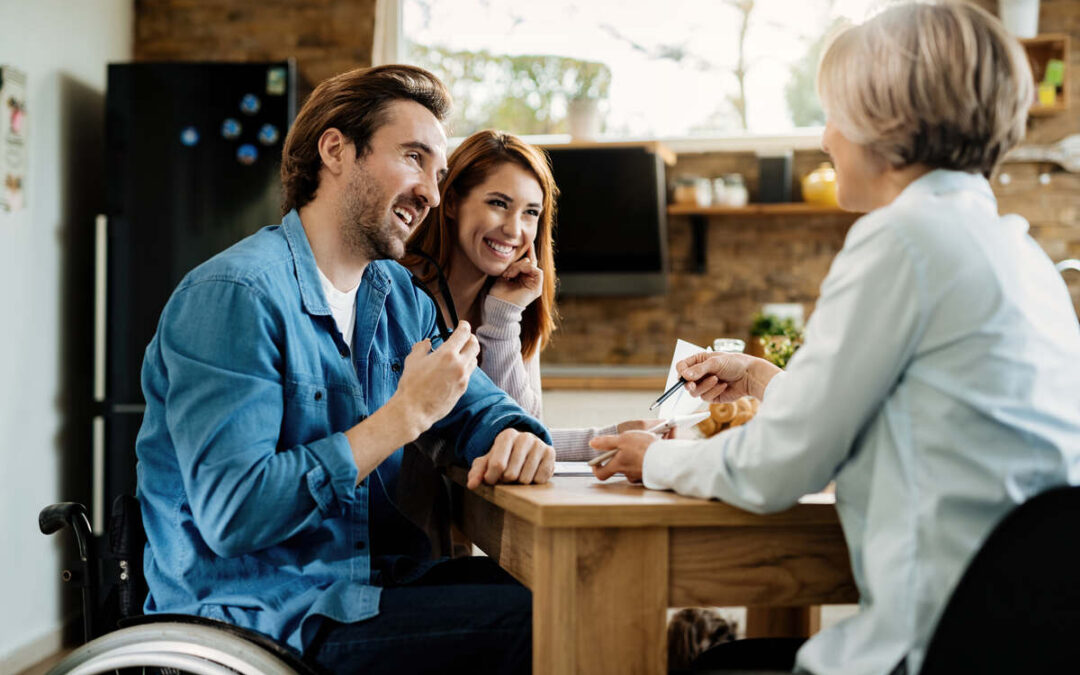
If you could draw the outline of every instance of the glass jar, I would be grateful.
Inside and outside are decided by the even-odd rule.
[[[712,182],[707,178],[701,177],[696,179],[695,186],[696,204],[700,207],[706,207],[713,204]]]
[[[733,173],[724,175],[726,205],[732,207],[744,207],[748,202],[748,192],[742,174]]]
[[[698,176],[681,176],[675,179],[673,187],[673,203],[684,205],[697,205]]]
[[[726,185],[723,176],[712,179],[712,192],[713,204],[720,205],[726,205],[727,203]]]
[[[743,340],[734,338],[715,338],[712,344],[712,351],[716,352],[731,353],[742,353],[745,349],[745,343]]]

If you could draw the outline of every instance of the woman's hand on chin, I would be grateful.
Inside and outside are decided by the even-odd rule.
[[[491,287],[489,294],[496,298],[525,308],[541,295],[543,288],[543,272],[536,264],[535,246],[530,245],[530,250],[525,256],[510,265]]]

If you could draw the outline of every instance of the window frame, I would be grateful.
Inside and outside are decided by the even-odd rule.
[[[687,154],[721,152],[771,152],[789,150],[799,151],[820,149],[824,127],[803,127],[789,132],[766,134],[745,133],[733,134],[707,134],[688,136],[630,137],[612,136],[602,136],[590,140],[598,142],[660,142],[676,154]],[[376,7],[372,66],[395,62],[405,63],[405,41],[403,21],[403,0],[376,0]],[[535,145],[559,145],[572,143],[574,139],[568,134],[551,135],[522,135],[523,140]],[[465,139],[457,136],[449,138],[449,147],[454,148]]]

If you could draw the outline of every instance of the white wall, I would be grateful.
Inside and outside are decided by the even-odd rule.
[[[66,548],[59,540],[41,535],[35,526],[38,509],[51,502],[86,497],[87,474],[89,370],[89,258],[93,211],[102,209],[101,149],[106,62],[131,60],[133,33],[133,0],[0,0],[0,62],[26,72],[29,131],[29,171],[26,209],[10,214],[0,211],[0,611],[0,674],[15,672],[55,646],[60,629],[76,605],[64,599],[57,579]]]

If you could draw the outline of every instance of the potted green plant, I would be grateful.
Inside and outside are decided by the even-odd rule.
[[[785,367],[790,359],[802,344],[803,338],[803,331],[792,318],[781,318],[770,314],[758,313],[753,318],[750,331],[752,337],[747,353],[764,358],[781,368]]]
[[[611,81],[611,70],[607,65],[598,62],[574,60],[568,69],[567,124],[572,137],[587,138],[598,136],[601,127],[599,109],[600,102],[608,97]]]

